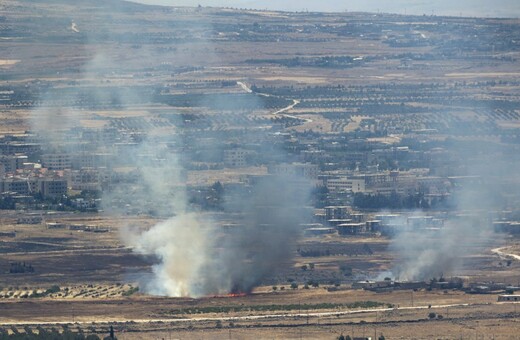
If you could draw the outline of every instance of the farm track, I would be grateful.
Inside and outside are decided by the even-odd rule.
[[[283,313],[259,315],[236,316],[228,317],[206,317],[184,318],[165,318],[123,319],[113,319],[108,322],[115,323],[124,323],[128,322],[137,323],[190,323],[219,321],[223,322],[264,320],[281,319],[292,319],[316,317],[324,317],[348,315],[365,314],[381,312],[406,311],[415,310],[442,309],[460,307],[467,308],[490,305],[478,303],[473,304],[465,303],[459,304],[451,304],[426,306],[404,307],[378,308],[370,309],[334,311],[330,312],[290,313]],[[0,326],[6,326],[11,325],[17,326],[22,325],[26,326],[43,325],[64,325],[71,324],[70,320],[56,320],[58,321],[24,322],[26,321],[14,322],[10,322],[0,321]],[[76,321],[75,324],[85,325],[95,323],[108,323],[107,317],[103,319],[97,318],[86,320]]]

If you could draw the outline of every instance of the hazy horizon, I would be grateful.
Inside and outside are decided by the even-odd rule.
[[[461,0],[457,1],[439,0],[433,2],[412,0],[400,0],[389,2],[378,0],[352,0],[348,1],[332,0],[326,0],[319,2],[308,0],[287,0],[282,2],[274,0],[130,0],[134,2],[170,6],[195,6],[200,5],[204,6],[227,7],[254,9],[263,9],[287,11],[311,11],[334,12],[356,11],[363,12],[380,12],[404,14],[425,15],[471,16],[486,17],[509,17],[518,18],[520,14],[520,1],[514,0],[498,0],[494,1],[484,0]]]

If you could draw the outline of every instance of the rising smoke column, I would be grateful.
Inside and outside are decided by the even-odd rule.
[[[300,233],[300,224],[307,220],[309,212],[305,207],[308,202],[310,190],[309,182],[296,176],[274,175],[257,180],[248,191],[234,198],[234,202],[228,202],[243,215],[239,225],[216,246],[212,259],[204,269],[205,275],[201,275],[201,288],[204,293],[241,292],[249,292],[267,276],[272,274],[278,268],[292,258],[293,247]]]
[[[99,111],[115,108],[123,118],[138,111],[145,112],[151,103],[153,94],[142,92],[138,89],[148,89],[150,81],[126,77],[131,73],[141,74],[159,60],[154,58],[153,45],[141,40],[120,42],[121,33],[125,28],[124,24],[111,24],[105,9],[101,5],[98,10],[91,10],[92,16],[107,18],[107,27],[96,27],[96,21],[90,22],[88,17],[77,21],[77,26],[86,41],[85,48],[89,61],[80,67],[77,80],[81,86],[51,90],[42,99],[43,105],[32,113],[32,130],[39,134],[47,152],[74,155],[81,151],[100,151],[112,155],[114,168],[125,168],[127,172],[114,170],[109,190],[103,191],[103,212],[115,218],[130,212],[126,208],[161,217],[162,221],[148,229],[127,227],[120,233],[124,243],[140,254],[151,255],[157,259],[151,275],[143,274],[142,289],[148,293],[172,296],[198,296],[236,291],[249,292],[256,285],[291,256],[292,246],[298,235],[298,224],[304,220],[304,210],[310,188],[307,182],[294,176],[270,176],[251,184],[236,198],[225,197],[235,213],[240,216],[236,230],[221,237],[222,232],[210,217],[191,208],[186,190],[186,160],[192,157],[182,149],[183,140],[182,123],[178,124],[165,134],[142,127],[136,131],[118,131],[115,141],[106,142],[102,140],[84,143],[79,129],[72,140],[68,134],[71,129],[81,127],[81,119],[96,119],[104,116],[105,112],[94,118]],[[174,52],[177,64],[193,66],[190,57],[205,50],[204,60],[209,64],[216,62],[211,43],[202,39],[210,29],[208,22],[200,22],[189,27],[197,32],[193,38],[198,52],[194,52],[188,38],[183,38],[182,47]],[[287,159],[285,153],[272,147],[267,152],[277,154],[271,158]],[[168,23],[159,22],[154,29],[162,29],[161,25],[178,25],[184,33],[186,29],[173,21]],[[111,3],[110,11],[118,11],[118,3]],[[260,100],[255,95],[249,94],[250,101]],[[131,15],[125,15],[125,22],[131,21]],[[116,25],[116,32],[106,29]],[[68,99],[57,108],[62,99]]]
[[[127,244],[133,246],[134,250],[142,254],[151,254],[156,256],[159,262],[153,268],[153,276],[143,281],[143,290],[151,294],[173,296],[198,296],[202,294],[196,287],[200,280],[201,270],[210,259],[207,254],[210,244],[208,237],[208,221],[204,221],[195,213],[182,213],[177,216],[168,219],[155,225],[148,231],[131,233],[127,238]]]
[[[508,204],[502,195],[508,189],[501,186],[503,178],[518,178],[518,174],[511,165],[510,161],[503,154],[503,145],[496,145],[492,144],[485,146],[462,142],[447,143],[450,152],[456,155],[459,162],[455,167],[457,173],[466,176],[466,180],[461,179],[459,184],[456,178],[451,194],[449,211],[441,215],[445,220],[444,225],[438,230],[425,230],[421,228],[415,230],[407,228],[405,219],[401,223],[401,227],[406,230],[397,233],[391,241],[390,249],[396,253],[395,265],[391,270],[391,276],[401,280],[424,280],[455,275],[459,274],[464,265],[464,258],[473,255],[484,252],[487,245],[498,240],[501,236],[494,233],[490,222],[490,212],[506,209]],[[412,212],[410,216],[424,216],[425,212]]]
[[[273,175],[258,180],[228,202],[241,218],[237,221],[238,225],[233,231],[224,233],[208,216],[190,210],[184,195],[180,195],[174,200],[172,194],[167,191],[160,192],[151,188],[163,189],[158,183],[167,183],[166,179],[158,173],[169,173],[157,170],[156,176],[148,176],[149,184],[145,184],[147,195],[143,200],[167,200],[174,201],[171,212],[173,216],[155,225],[147,231],[129,230],[125,233],[125,242],[141,254],[154,255],[159,261],[153,268],[153,276],[144,278],[141,284],[146,292],[159,295],[178,296],[189,296],[193,297],[234,292],[249,292],[266,277],[291,258],[294,244],[300,232],[300,223],[305,222],[307,210],[305,208],[310,190],[309,183],[301,178]],[[174,190],[183,190],[179,186]]]
[[[392,241],[390,248],[397,253],[396,263],[391,272],[396,279],[407,281],[424,280],[455,275],[462,267],[464,257],[470,255],[475,251],[474,247],[489,237],[489,231],[483,219],[473,216],[452,217],[438,230],[410,230],[399,232]]]

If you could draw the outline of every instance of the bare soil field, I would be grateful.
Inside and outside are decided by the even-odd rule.
[[[433,336],[450,339],[455,338],[472,338],[476,335],[507,339],[518,326],[518,314],[516,304],[505,303],[497,304],[495,295],[468,295],[457,292],[395,292],[391,294],[370,293],[361,291],[329,292],[322,289],[314,289],[272,293],[258,293],[245,297],[220,297],[193,299],[150,298],[138,294],[128,298],[115,298],[96,301],[87,298],[65,299],[46,299],[39,301],[28,299],[16,303],[2,302],[2,324],[42,325],[48,327],[67,324],[71,327],[77,327],[87,330],[93,327],[98,332],[106,331],[109,324],[114,325],[119,338],[132,339],[147,337],[160,337],[169,334],[175,338],[199,338],[204,335],[219,338],[245,338],[256,337],[333,339],[341,334],[349,334],[371,336],[376,332],[390,338],[427,339]],[[385,306],[373,308],[348,308],[350,302],[377,301],[394,304],[389,308]],[[333,309],[320,307],[328,303],[336,305]],[[413,306],[410,297],[413,293]]]
[[[128,225],[150,226],[154,219],[128,217],[116,221],[93,214],[63,214],[53,217],[53,221],[71,225],[82,223],[111,227],[108,233],[77,232],[66,229],[49,229],[44,225],[20,225],[13,223],[17,213],[2,214],[2,231],[16,231],[16,238],[1,238],[2,250],[0,293],[0,326],[21,325],[79,328],[86,332],[106,333],[110,324],[114,326],[119,339],[164,338],[193,339],[209,336],[216,339],[279,338],[333,339],[341,334],[349,334],[370,336],[383,334],[388,338],[418,339],[439,338],[469,338],[478,335],[507,340],[517,326],[516,303],[497,303],[497,294],[469,294],[456,290],[398,290],[391,292],[374,292],[350,289],[346,282],[337,287],[326,280],[341,275],[340,266],[350,265],[355,276],[375,275],[391,268],[393,255],[388,248],[389,240],[379,237],[308,237],[301,240],[294,261],[283,265],[269,284],[256,288],[252,294],[243,296],[215,296],[196,298],[173,298],[149,296],[138,291],[137,284],[149,272],[154,260],[140,257],[129,252],[120,241],[118,229]],[[513,262],[510,267],[500,264],[501,258],[489,250],[474,257],[461,272],[467,281],[489,281],[498,279],[512,283],[517,282],[520,262]],[[7,274],[11,262],[23,262],[34,267],[33,273]],[[298,281],[317,280],[323,283],[318,287],[299,285],[295,290],[287,278]],[[508,251],[516,249],[518,241],[513,239],[500,243]],[[316,254],[324,251],[345,253],[326,256]],[[301,266],[311,264],[313,269],[302,271]]]

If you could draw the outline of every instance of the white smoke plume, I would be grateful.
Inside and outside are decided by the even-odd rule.
[[[392,276],[401,280],[428,280],[433,278],[446,277],[461,274],[465,268],[465,259],[470,256],[483,253],[490,244],[497,243],[503,236],[492,231],[491,217],[493,212],[511,208],[506,198],[508,189],[503,187],[505,179],[518,179],[518,175],[503,152],[507,146],[501,145],[496,145],[484,147],[467,143],[451,143],[449,151],[458,155],[460,176],[453,177],[454,186],[446,208],[442,211],[422,212],[418,211],[409,213],[408,216],[417,217],[423,217],[427,214],[444,220],[443,225],[433,228],[413,228],[407,227],[406,216],[400,223],[402,231],[395,234],[391,241],[390,248],[396,255],[395,263],[391,270]]]
[[[80,152],[104,152],[112,157],[110,181],[102,196],[104,213],[116,218],[122,214],[147,214],[162,220],[148,229],[129,226],[120,233],[124,243],[140,254],[155,257],[151,275],[143,272],[141,283],[142,290],[149,293],[172,296],[199,296],[237,291],[248,292],[291,257],[292,247],[299,233],[299,224],[304,221],[308,194],[310,187],[306,181],[296,177],[268,176],[244,187],[241,192],[224,197],[226,210],[237,216],[236,230],[226,232],[215,223],[208,213],[202,213],[190,205],[186,181],[186,160],[192,157],[193,145],[188,145],[183,132],[181,115],[174,112],[167,113],[180,118],[168,131],[157,132],[142,126],[134,131],[118,131],[111,141],[101,139],[82,140],[84,131],[81,121],[108,122],[106,115],[112,115],[112,124],[119,117],[129,117],[132,112],[143,111],[148,118],[154,116],[147,110],[152,106],[154,91],[143,92],[138,89],[150,90],[149,81],[143,81],[143,70],[160,61],[154,55],[155,44],[143,41],[116,43],[133,17],[125,15],[125,20],[115,32],[97,27],[87,17],[76,21],[81,33],[74,32],[76,38],[85,39],[85,59],[90,59],[80,69],[76,81],[79,86],[72,86],[65,89],[52,88],[40,98],[41,104],[31,115],[31,130],[39,134],[45,152],[67,154],[73,157]],[[204,61],[209,64],[216,64],[212,43],[203,40],[210,28],[207,22],[192,23],[195,52],[188,37],[183,37],[181,46],[174,56],[176,65],[193,66],[190,57],[205,50]],[[264,158],[286,159],[285,153],[270,145],[259,163],[266,165]],[[92,10],[91,16],[107,17],[101,5],[98,10]],[[225,141],[215,140],[214,152],[219,153]],[[260,99],[253,94],[248,94],[248,99],[256,103]],[[120,3],[111,3],[111,10],[117,11]],[[166,22],[157,22],[157,29],[163,29]],[[127,77],[134,72],[142,77]],[[189,139],[197,144],[197,135]],[[174,19],[167,24],[178,25]],[[267,131],[262,140],[268,140]],[[130,6],[121,1],[120,6]],[[136,4],[134,10],[142,10]]]
[[[144,290],[152,294],[172,296],[198,296],[199,292],[196,287],[200,280],[201,270],[209,259],[207,250],[210,243],[208,238],[209,234],[208,221],[201,221],[199,216],[194,213],[185,213],[156,224],[150,229],[141,233],[131,233],[128,237],[127,241],[138,253],[155,255],[160,262],[153,267],[153,279],[144,282]]]

